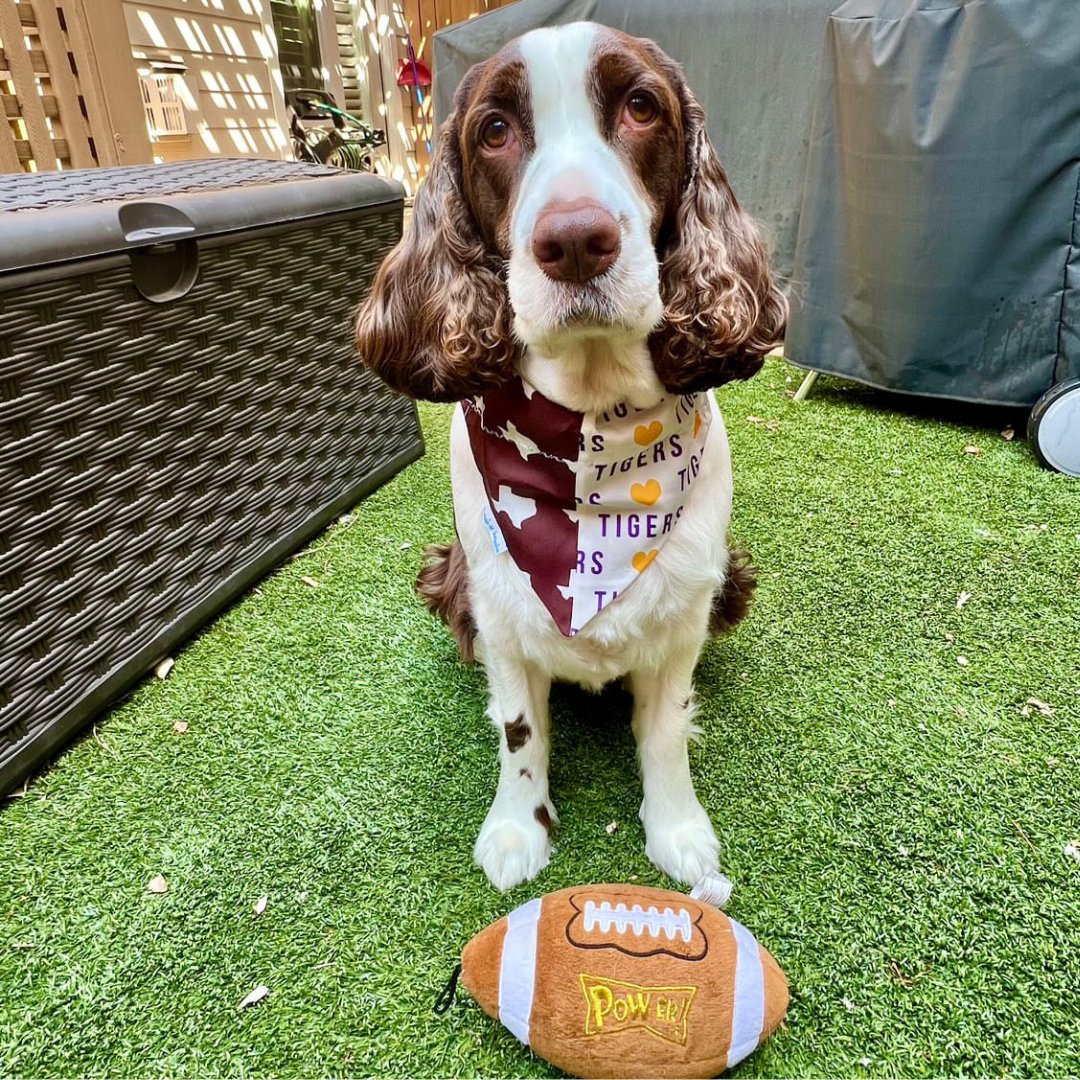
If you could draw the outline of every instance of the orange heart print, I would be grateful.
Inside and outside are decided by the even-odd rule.
[[[654,479],[650,479],[644,484],[636,483],[632,484],[630,491],[632,499],[639,504],[646,506],[653,506],[662,495],[661,485]]]
[[[663,434],[663,425],[660,420],[655,420],[646,425],[639,425],[635,428],[634,437],[636,444],[643,446],[647,446],[656,441]]]
[[[658,549],[653,549],[646,552],[638,552],[633,556],[632,563],[635,570],[640,574],[648,567],[658,554]]]

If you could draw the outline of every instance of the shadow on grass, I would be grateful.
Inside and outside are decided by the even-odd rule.
[[[826,403],[842,408],[884,414],[905,415],[915,420],[966,427],[998,433],[1011,425],[1019,439],[1025,437],[1029,409],[1007,406],[989,405],[898,393],[874,388],[832,376],[823,375],[813,387],[805,404]]]
[[[550,701],[552,720],[552,781],[562,799],[572,800],[578,792],[600,789],[637,791],[639,785],[635,745],[630,725],[633,699],[616,681],[599,692],[591,692],[574,685],[559,683],[553,684]]]

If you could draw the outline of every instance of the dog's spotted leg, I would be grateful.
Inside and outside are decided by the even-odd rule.
[[[690,773],[688,751],[692,714],[692,677],[698,653],[696,646],[672,657],[659,670],[636,670],[630,677],[635,700],[632,726],[637,740],[644,794],[640,815],[646,834],[646,851],[653,864],[675,879],[693,885],[707,872],[718,870],[718,843],[711,824],[696,795]]]
[[[476,841],[475,858],[495,887],[503,891],[532,878],[547,865],[550,854],[550,832],[557,819],[548,791],[549,724],[548,698],[551,679],[535,667],[488,650],[486,661],[490,692],[489,714],[499,733],[500,744],[499,757],[500,771],[496,795]]]

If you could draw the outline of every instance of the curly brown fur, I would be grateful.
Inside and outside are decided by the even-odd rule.
[[[426,607],[443,621],[455,637],[462,661],[469,663],[475,659],[474,646],[476,629],[471,610],[468,592],[468,575],[466,558],[460,542],[456,540],[450,544],[430,545],[425,550],[425,555],[429,561],[419,573],[416,583],[416,590]]]
[[[733,546],[730,550],[727,574],[724,584],[714,596],[709,621],[709,634],[716,636],[731,632],[748,614],[757,582],[757,570],[748,551],[743,546]]]
[[[455,401],[501,384],[513,375],[519,348],[512,335],[512,316],[501,258],[487,248],[462,195],[460,119],[478,72],[476,68],[458,90],[455,113],[446,120],[430,170],[417,195],[413,215],[405,236],[379,267],[369,295],[356,314],[356,345],[363,359],[390,386],[413,397],[436,401]]]
[[[661,295],[664,305],[663,321],[648,342],[659,379],[670,392],[699,391],[736,379],[747,379],[760,369],[764,355],[784,337],[788,303],[772,279],[767,247],[754,220],[742,211],[707,135],[705,113],[689,90],[676,65],[667,61],[676,73],[682,109],[686,155],[686,180],[679,206],[661,238]]]

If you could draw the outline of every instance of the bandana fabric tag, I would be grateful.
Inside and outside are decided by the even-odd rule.
[[[558,406],[520,379],[500,389],[462,402],[472,451],[489,500],[484,519],[497,554],[507,550],[565,636],[574,635],[648,569],[681,517],[700,467],[711,418],[710,404],[704,393],[667,397],[645,411],[620,403],[607,412],[582,414]]]
[[[482,512],[482,520],[489,534],[495,554],[499,555],[507,552],[508,548],[502,533],[496,522],[489,504],[485,502]]]

